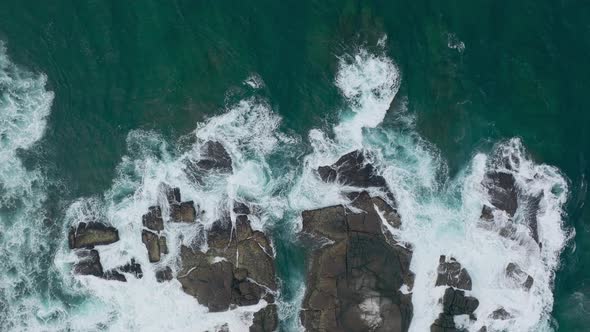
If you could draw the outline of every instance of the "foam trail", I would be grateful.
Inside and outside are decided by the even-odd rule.
[[[191,143],[182,150],[173,149],[159,134],[143,131],[134,131],[129,134],[127,142],[129,152],[118,167],[118,175],[111,189],[101,197],[82,198],[70,206],[65,218],[70,225],[93,220],[105,221],[119,229],[120,241],[108,246],[97,246],[105,270],[123,265],[133,258],[143,267],[143,279],[128,277],[128,283],[113,282],[85,276],[75,276],[82,290],[93,295],[85,304],[100,315],[93,316],[94,325],[104,325],[113,331],[130,329],[152,331],[218,330],[225,323],[231,331],[245,331],[252,322],[253,314],[267,304],[262,300],[259,304],[212,314],[194,298],[183,292],[180,284],[175,278],[172,282],[158,283],[155,277],[155,270],[169,265],[176,274],[180,269],[179,255],[181,244],[189,246],[216,221],[226,216],[232,209],[234,200],[249,202],[258,213],[252,217],[252,227],[262,229],[269,219],[280,217],[283,209],[280,201],[273,195],[282,180],[276,180],[267,161],[280,144],[288,144],[292,140],[276,131],[281,121],[263,101],[251,97],[229,107],[223,113],[197,125],[197,129],[188,137],[180,139]],[[180,188],[182,200],[191,200],[204,212],[195,224],[166,223],[164,234],[168,241],[169,254],[163,256],[160,262],[153,264],[148,261],[147,251],[141,240],[142,216],[148,211],[148,207],[165,201],[161,189],[161,183]],[[233,174],[193,174],[189,161],[201,159],[201,145],[210,140],[222,143],[232,158]],[[76,258],[65,246],[59,255],[58,264],[66,271]]]
[[[49,281],[51,273],[48,265],[50,248],[45,237],[50,234],[50,229],[44,221],[45,214],[43,204],[46,198],[44,177],[40,169],[27,169],[17,154],[18,150],[30,150],[43,136],[54,95],[45,89],[46,81],[45,75],[32,73],[12,63],[7,56],[4,44],[0,43],[0,267],[0,329],[16,331],[23,330],[39,330],[40,322],[59,319],[64,306],[58,301],[52,301],[45,295],[50,293],[43,286]]]
[[[367,152],[395,195],[402,218],[402,229],[394,235],[402,241],[412,244],[414,251],[411,268],[416,274],[413,291],[414,317],[410,331],[426,331],[443,308],[438,302],[445,289],[435,286],[439,255],[454,256],[469,272],[473,280],[473,289],[470,294],[478,298],[481,304],[476,312],[477,322],[459,318],[457,323],[470,331],[477,331],[484,325],[490,331],[500,331],[504,329],[523,331],[537,331],[548,330],[553,301],[552,289],[555,271],[559,263],[559,255],[570,235],[563,225],[563,208],[568,196],[568,183],[556,167],[536,164],[528,157],[520,140],[514,139],[501,143],[488,155],[480,152],[455,178],[449,178],[446,164],[436,149],[417,134],[410,115],[401,110],[394,114],[399,129],[379,128],[399,87],[400,75],[391,59],[362,51],[341,61],[336,81],[352,112],[352,116],[343,113],[342,121],[334,127],[334,140],[321,130],[313,129],[308,136],[314,152],[305,158],[302,173],[289,196],[290,207],[297,210],[309,209],[348,202],[342,194],[352,189],[338,184],[327,184],[318,179],[315,168],[333,163],[343,154],[354,149],[363,149]],[[515,219],[517,241],[502,237],[497,230],[484,225],[479,221],[482,207],[489,199],[481,183],[486,172],[500,169],[514,173],[520,197],[537,197],[543,192],[537,212],[540,248],[533,239],[524,220],[527,206],[525,200]],[[518,264],[535,279],[533,287],[528,293],[511,283],[505,276],[506,265],[512,262]],[[489,319],[489,315],[501,306],[514,316],[506,321]],[[498,155],[508,156],[514,161],[510,170],[503,168],[502,163],[496,162]]]

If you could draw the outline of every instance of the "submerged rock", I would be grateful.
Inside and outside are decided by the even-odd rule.
[[[506,268],[506,276],[516,284],[519,285],[528,291],[532,286],[534,282],[533,277],[528,274],[521,269],[520,266],[515,263],[509,263]]]
[[[158,282],[162,282],[172,280],[173,278],[173,273],[170,267],[166,266],[164,269],[156,271],[156,273],[155,275]]]
[[[133,275],[137,278],[143,278],[143,273],[140,264],[136,263],[134,259],[125,265],[109,271],[103,272],[103,268],[100,261],[100,257],[98,251],[93,249],[93,250],[82,249],[75,252],[79,259],[79,261],[74,266],[74,273],[80,275],[90,275],[109,280],[115,280],[125,282],[127,278],[121,273],[128,273]]]
[[[442,254],[439,259],[438,275],[435,286],[449,286],[461,289],[468,290],[472,290],[472,281],[470,276],[466,269],[462,268],[461,264],[453,258],[448,259]]]
[[[68,236],[68,241],[70,249],[79,248],[84,248],[91,249],[95,246],[100,245],[107,245],[118,241],[119,237],[117,229],[98,222],[91,222],[89,223],[81,223],[76,227],[71,227]]]
[[[327,244],[315,250],[311,254],[307,278],[307,287],[300,315],[303,326],[309,331],[407,331],[413,315],[412,311],[411,294],[403,294],[399,289],[405,284],[411,287],[413,283],[413,275],[409,268],[412,253],[402,246],[389,244],[382,230],[382,221],[374,207],[373,199],[363,191],[352,204],[365,212],[355,213],[342,206],[334,206],[303,212],[303,232],[321,240]]]
[[[215,170],[221,172],[231,173],[233,171],[231,158],[221,143],[214,141],[207,141],[204,145],[202,149],[202,158],[195,163],[200,168],[207,171],[211,170]]]
[[[513,318],[513,316],[503,308],[500,308],[496,310],[491,313],[490,318],[498,320],[505,320]]]

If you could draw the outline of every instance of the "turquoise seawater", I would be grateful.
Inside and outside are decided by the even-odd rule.
[[[419,222],[439,218],[454,231],[447,240],[464,230],[458,223],[471,211],[462,187],[476,171],[480,156],[498,149],[498,144],[517,136],[536,166],[544,163],[560,169],[569,189],[563,215],[564,233],[572,236],[563,246],[554,280],[548,271],[549,303],[546,293],[532,307],[550,305],[543,325],[558,331],[586,331],[590,321],[590,208],[586,205],[590,149],[590,101],[586,96],[590,86],[590,4],[583,1],[320,1],[1,1],[0,5],[0,39],[4,46],[0,60],[0,330],[133,330],[163,307],[177,308],[190,305],[185,298],[178,303],[164,302],[177,294],[171,289],[123,303],[115,291],[77,282],[69,273],[65,234],[70,224],[86,214],[104,214],[124,227],[138,221],[160,179],[183,186],[183,179],[175,172],[183,156],[195,148],[189,136],[196,129],[198,139],[223,137],[240,173],[233,179],[212,179],[209,187],[185,190],[212,207],[228,193],[215,189],[220,182],[233,195],[255,201],[269,213],[259,223],[274,234],[283,305],[281,330],[294,330],[305,267],[305,249],[296,241],[297,217],[302,209],[339,201],[330,187],[320,199],[311,194],[308,170],[351,148],[362,147],[381,152],[378,162],[393,184],[416,192],[417,198],[408,197],[408,207],[432,208],[423,215],[406,214]],[[366,123],[361,141],[339,135],[338,128],[356,129],[355,117],[389,108],[377,129]],[[162,307],[124,317],[117,310],[135,310],[151,299],[161,299]],[[382,72],[399,74],[399,87],[379,79]],[[146,291],[145,284],[130,285],[124,296]],[[339,84],[340,75],[356,63],[359,67]],[[369,89],[353,84],[361,76]],[[249,79],[262,82],[260,87],[243,83]],[[144,196],[131,202],[138,187]],[[185,328],[194,322],[178,313],[177,320],[187,319]],[[396,69],[379,67],[390,60]],[[395,96],[390,108],[382,104]],[[403,177],[406,171],[421,177]],[[442,244],[443,250],[459,250]],[[132,242],[125,250],[133,252]]]

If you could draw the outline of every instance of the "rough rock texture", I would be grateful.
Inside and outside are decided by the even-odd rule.
[[[362,192],[353,203],[355,207],[366,212],[354,213],[342,206],[335,206],[303,212],[303,232],[319,239],[323,238],[326,245],[313,251],[307,278],[307,287],[300,315],[303,326],[309,331],[407,331],[412,318],[411,294],[401,294],[400,288],[405,284],[412,288],[414,275],[409,270],[411,251],[399,245],[390,245],[383,233],[382,222],[374,207],[374,202],[366,192]],[[361,172],[370,178],[371,168],[361,168]],[[377,313],[367,308],[377,306]],[[351,168],[351,165],[343,163],[342,167]],[[354,161],[358,161],[360,156],[356,153]],[[329,170],[325,170],[326,174],[331,174]]]
[[[196,163],[198,167],[204,170],[215,170],[220,172],[224,172],[231,173],[233,169],[232,166],[232,162],[231,158],[221,143],[212,141],[207,141],[204,145],[202,151],[202,158]]]
[[[513,217],[518,207],[518,200],[517,189],[515,183],[515,179],[513,175],[505,172],[494,171],[486,173],[483,183],[487,191],[490,198],[490,203],[495,207],[506,212],[511,217]]]
[[[197,298],[200,303],[207,306],[211,312],[228,310],[232,305],[242,306],[257,304],[262,298],[270,303],[274,302],[273,294],[277,289],[273,249],[268,239],[264,233],[252,230],[247,215],[241,215],[237,218],[234,230],[229,221],[219,221],[209,230],[207,240],[209,250],[205,253],[185,246],[181,247],[182,268],[177,277],[182,285],[185,292]],[[254,331],[270,331],[269,327],[276,326],[278,320],[275,305],[270,305],[256,314],[253,327]]]
[[[472,290],[472,281],[467,270],[463,268],[457,260],[441,255],[439,259],[438,275],[435,286],[448,286],[442,299],[443,311],[431,326],[431,332],[451,332],[460,331],[455,327],[454,318],[455,315],[471,315],[479,305],[479,301],[475,297],[465,296],[464,290]]]
[[[496,310],[490,315],[490,318],[500,320],[505,320],[513,318],[513,316],[503,308],[500,308]]]
[[[134,259],[125,265],[115,269],[104,272],[100,260],[99,251],[82,249],[75,252],[79,259],[79,261],[74,266],[74,273],[81,275],[90,275],[109,280],[115,280],[125,282],[127,278],[121,273],[129,273],[133,275],[137,278],[143,278],[143,273],[140,264],[136,263]]]
[[[164,230],[164,225],[162,217],[161,210],[159,206],[150,206],[148,212],[142,218],[142,222],[143,226],[151,230],[158,232]]]
[[[318,168],[318,172],[322,180],[326,182],[333,182],[335,181],[352,186],[364,188],[369,187],[381,187],[386,189],[387,185],[384,178],[376,173],[373,165],[367,162],[363,152],[358,150],[349,153],[343,156],[335,163],[329,166],[322,166]]]
[[[442,301],[443,305],[443,311],[431,326],[431,332],[452,332],[459,331],[455,326],[453,316],[460,315],[472,315],[479,305],[479,301],[475,297],[466,296],[464,291],[448,287],[445,291]]]
[[[170,205],[170,215],[171,221],[176,222],[180,222],[191,223],[196,221],[196,210],[193,201],[186,201],[188,202],[175,203]]]
[[[373,204],[377,207],[378,211],[382,214],[385,219],[392,227],[397,228],[401,227],[401,218],[397,212],[397,210],[391,207],[386,201],[379,197],[373,197],[372,200]]]
[[[461,264],[453,258],[448,259],[442,254],[439,259],[438,275],[435,286],[449,286],[466,290],[472,290],[472,282],[471,278],[466,269],[462,268]]]
[[[149,261],[153,263],[160,261],[160,256],[162,252],[160,246],[160,240],[158,235],[146,230],[142,230],[142,241],[145,245],[148,251]]]
[[[81,223],[76,227],[71,227],[68,236],[68,241],[70,249],[79,248],[86,248],[91,249],[97,245],[107,245],[118,241],[119,239],[118,231],[113,227],[107,226],[101,223],[93,222],[89,223]]]
[[[277,308],[275,304],[270,304],[263,309],[255,313],[253,323],[249,330],[251,332],[271,332],[276,331],[278,325],[278,321]]]
[[[520,266],[515,263],[509,263],[506,268],[506,276],[512,280],[516,285],[519,285],[528,291],[532,286],[534,282],[533,277],[528,274],[521,269]]]
[[[158,282],[162,282],[172,280],[173,276],[173,275],[172,271],[170,267],[165,267],[164,269],[156,271],[156,278]]]
[[[250,214],[250,211],[249,206],[241,202],[234,202],[234,207],[233,209],[234,213],[238,214],[238,215],[242,214],[246,215]]]

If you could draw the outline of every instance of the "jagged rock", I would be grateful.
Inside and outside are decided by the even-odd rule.
[[[475,297],[466,296],[464,291],[449,287],[446,289],[442,300],[443,304],[443,311],[431,326],[431,332],[451,332],[458,331],[455,325],[453,316],[460,315],[472,315],[479,305],[479,301]]]
[[[506,276],[512,280],[517,284],[522,286],[527,292],[531,288],[534,282],[533,277],[528,274],[521,269],[520,266],[514,263],[509,263],[506,268]]]
[[[113,227],[107,226],[101,223],[95,222],[91,222],[89,223],[81,223],[76,227],[71,227],[68,236],[68,241],[70,249],[79,248],[84,248],[91,249],[97,245],[107,245],[118,241],[119,239],[118,231]]]
[[[167,246],[166,237],[162,236],[160,236],[158,240],[160,254],[168,254],[168,248]]]
[[[161,210],[159,206],[150,206],[148,212],[142,218],[142,222],[143,226],[151,230],[156,231],[160,231],[164,230],[164,225],[162,217]]]
[[[227,310],[230,305],[250,305],[258,303],[262,298],[269,299],[268,293],[277,289],[272,246],[263,232],[252,230],[247,216],[241,215],[237,218],[235,228],[232,233],[232,224],[228,221],[215,223],[208,233],[207,239],[208,249],[206,253],[183,246],[181,248],[182,269],[179,273],[177,278],[182,285],[185,292],[196,297],[199,303],[207,306],[210,311],[220,311]]]
[[[171,221],[176,222],[180,222],[191,223],[196,221],[196,212],[193,201],[186,201],[188,202],[176,203],[170,205],[170,213]]]
[[[143,275],[140,264],[136,263],[133,258],[130,263],[118,268],[104,272],[100,260],[99,254],[97,250],[88,250],[85,249],[81,250],[77,250],[76,254],[80,260],[74,265],[74,273],[80,275],[90,275],[109,280],[115,280],[125,282],[127,278],[121,273],[128,273],[132,274],[137,278],[142,278]]]
[[[156,271],[155,275],[158,282],[162,282],[172,280],[173,276],[173,273],[170,267],[166,266],[164,269]]]
[[[303,212],[303,232],[319,239],[325,238],[326,245],[313,251],[307,278],[307,287],[300,315],[303,326],[310,331],[407,331],[412,318],[411,294],[401,294],[400,289],[403,284],[412,285],[413,275],[409,269],[412,252],[400,246],[388,243],[382,231],[382,222],[374,207],[374,202],[366,192],[362,192],[352,204],[356,207],[366,212],[354,213],[342,206],[334,206],[321,209]],[[366,301],[374,303],[379,316],[376,325],[366,321]],[[343,162],[340,168],[349,167]],[[364,169],[365,174],[371,173]]]
[[[505,320],[513,318],[513,316],[503,308],[500,308],[496,310],[490,315],[490,318],[500,320]]]
[[[513,217],[518,207],[518,198],[515,177],[510,173],[498,171],[487,172],[483,181],[484,186],[487,190],[490,199],[490,203],[495,207],[506,212],[511,217]]]
[[[277,312],[277,308],[275,304],[269,304],[264,308],[254,314],[254,319],[252,324],[249,329],[250,332],[272,332],[277,330],[278,326]]]
[[[124,282],[127,281],[126,277],[121,273],[128,273],[133,275],[140,280],[144,276],[140,264],[133,259],[131,261],[123,266],[112,270],[106,271],[104,274],[104,278],[108,280],[116,280]]]
[[[250,214],[250,210],[249,207],[245,204],[240,202],[236,202],[234,203],[234,207],[233,209],[234,213],[239,214],[247,215]]]
[[[525,222],[529,229],[531,233],[531,237],[538,243],[539,241],[537,215],[539,208],[540,203],[544,195],[542,192],[539,195],[526,199],[525,206],[525,212],[524,214]]]
[[[372,200],[373,203],[383,215],[383,216],[388,223],[395,228],[399,228],[401,225],[401,218],[396,209],[392,208],[386,201],[379,197],[373,197]]]
[[[364,188],[369,187],[382,187],[387,188],[386,183],[383,177],[375,173],[375,170],[372,164],[366,162],[363,152],[358,150],[349,153],[341,157],[337,162],[330,166],[322,166],[318,168],[318,172],[322,181],[331,182],[337,181],[352,186],[360,187]]]
[[[91,275],[99,277],[103,277],[103,269],[100,260],[99,254],[97,250],[77,250],[76,254],[80,260],[74,266],[74,273],[81,275]]]
[[[181,198],[180,189],[177,187],[170,187],[166,185],[165,187],[165,191],[167,200],[170,205],[175,204],[181,203]]]
[[[202,158],[196,163],[199,168],[206,170],[215,170],[221,172],[225,172],[230,173],[233,171],[231,158],[221,143],[213,141],[207,141],[204,145],[202,151]]]
[[[493,210],[490,206],[486,205],[484,205],[481,213],[480,219],[487,221],[491,221],[494,219]]]
[[[441,255],[439,259],[438,275],[435,286],[449,286],[461,289],[468,290],[472,290],[472,281],[470,276],[466,269],[462,268],[461,264],[451,257],[448,261],[445,256]]]
[[[142,230],[142,241],[145,245],[148,251],[149,261],[153,263],[160,261],[160,256],[161,252],[160,245],[160,241],[158,235],[146,230]]]

